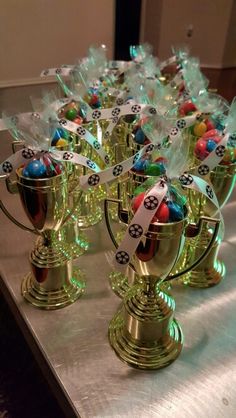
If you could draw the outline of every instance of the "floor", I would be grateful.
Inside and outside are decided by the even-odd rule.
[[[49,388],[24,339],[8,307],[0,293],[0,418],[65,418]]]
[[[0,418],[63,418],[64,416],[57,403],[39,369],[34,359],[5,302],[0,293],[0,399]],[[231,101],[236,94],[236,69],[228,69],[221,71],[217,70],[203,69],[203,71],[210,81],[210,88],[216,88],[219,94],[223,95],[227,100]],[[21,101],[25,96],[19,88],[2,90],[0,103],[2,108],[10,108],[15,97],[14,105],[23,105],[22,111],[27,111],[29,104]],[[33,90],[39,94],[39,87],[34,87]]]

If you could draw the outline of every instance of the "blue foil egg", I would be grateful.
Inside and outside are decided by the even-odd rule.
[[[167,202],[167,203],[169,210],[169,222],[176,222],[181,221],[184,217],[184,212],[182,207],[176,203],[171,201]]]
[[[212,152],[216,147],[216,144],[214,140],[210,139],[207,141],[207,145],[206,148],[208,152]]]
[[[54,134],[52,141],[53,142],[54,142],[61,138],[61,135],[59,129],[57,129]]]
[[[22,171],[22,175],[25,177],[30,177],[29,174],[28,169],[27,171],[27,167],[25,167]]]
[[[145,135],[143,131],[141,131],[143,130],[139,128],[136,132],[135,135],[135,142],[139,144],[144,144],[145,140]]]
[[[148,167],[149,163],[149,161],[147,160],[141,159],[139,160],[135,163],[133,168],[134,168],[135,171],[143,172],[145,169],[146,168]]]
[[[26,169],[28,173],[27,177],[34,178],[42,178],[47,176],[46,173],[46,168],[44,164],[39,160],[32,160],[26,167]]]

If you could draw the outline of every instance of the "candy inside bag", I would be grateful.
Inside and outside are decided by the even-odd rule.
[[[18,169],[18,174],[19,174],[25,177],[33,179],[43,179],[52,177],[61,174],[63,170],[63,165],[58,162],[54,160],[48,152],[44,152],[46,153],[41,153],[30,161],[25,164]]]
[[[228,165],[236,163],[236,123],[235,119],[236,115],[236,100],[234,99],[229,107],[227,103],[223,101],[220,102],[221,106],[217,109],[218,111],[212,117],[214,121],[216,129],[208,130],[210,131],[205,132],[197,142],[195,146],[194,153],[197,158],[202,161],[212,152],[217,148],[218,144],[223,138],[223,137],[227,132],[229,136],[226,147],[224,146],[221,150],[222,154],[222,158],[219,165]],[[219,109],[223,110],[223,112],[219,112]],[[227,110],[228,114],[226,115]]]
[[[181,193],[178,187],[168,182],[168,190],[166,195],[162,202],[158,208],[152,220],[152,223],[158,222],[161,223],[166,223],[177,222],[182,220],[186,217],[187,213],[187,205],[186,207],[187,200],[185,196]],[[131,203],[132,211],[135,213],[138,209],[142,203],[145,198],[147,193],[150,189],[157,182],[153,178],[149,179],[137,188],[134,192],[134,196]]]
[[[166,168],[167,160],[163,157],[160,156],[155,158],[154,154],[148,154],[147,152],[147,154],[140,158],[134,165],[132,169],[132,171],[133,171],[140,175],[153,176],[158,176],[166,174]]]
[[[223,136],[221,132],[214,129],[210,131],[205,133],[197,142],[195,146],[194,153],[198,160],[202,161],[209,156],[210,153],[215,150],[219,142],[222,140]],[[220,165],[228,165],[236,163],[236,132],[229,136],[229,137],[225,151],[221,161],[220,160]]]
[[[63,170],[63,166],[53,158],[49,151],[51,148],[51,143],[57,135],[65,135],[64,130],[57,127],[56,121],[51,123],[39,118],[32,118],[32,115],[28,114],[18,116],[15,121],[14,127],[14,131],[17,132],[24,141],[25,148],[21,151],[27,161],[17,169],[18,173],[19,174],[25,177],[35,179],[40,179],[52,177],[61,174]]]
[[[187,167],[188,151],[183,137],[180,136],[165,148],[162,148],[161,151],[148,153],[144,156],[148,159],[156,159],[155,163],[158,168],[156,172],[158,174],[152,174],[146,179],[143,177],[139,178],[139,173],[133,173],[141,183],[133,193],[134,197],[132,203],[132,209],[135,213],[145,197],[146,193],[160,180],[165,182],[168,188],[166,196],[158,208],[152,221],[153,222],[176,222],[182,220],[186,216],[187,212],[186,204],[187,200],[180,184],[178,180],[177,180],[182,173],[185,172]],[[143,176],[147,175],[148,169],[144,168],[146,171]],[[148,167],[152,166],[152,162]]]

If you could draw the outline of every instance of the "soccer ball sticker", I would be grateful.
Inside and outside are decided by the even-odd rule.
[[[193,182],[193,177],[189,174],[184,174],[179,177],[179,181],[180,181],[182,185],[187,186],[192,184]]]
[[[157,208],[158,204],[158,199],[154,196],[149,196],[145,198],[144,203],[144,207],[148,210],[153,210]]]
[[[125,251],[119,251],[118,253],[117,251],[116,257],[116,261],[120,264],[128,264],[129,262],[129,258],[130,260],[128,253]]]
[[[122,173],[123,169],[123,166],[119,164],[120,165],[116,165],[113,170],[113,174],[116,178],[118,176]]]
[[[86,134],[86,130],[82,127],[78,127],[77,130],[78,135],[83,136],[87,135]]]
[[[129,231],[128,229],[129,235],[133,238],[140,238],[143,233],[143,227],[142,229],[141,225],[137,224],[132,224],[131,226],[130,224]]]
[[[22,157],[26,159],[30,159],[31,158],[35,155],[34,151],[28,148],[26,148],[22,150]]]
[[[2,164],[2,168],[5,173],[11,173],[13,169],[13,168],[12,164],[8,161],[6,161]]]
[[[198,173],[203,176],[208,174],[210,170],[208,165],[203,164],[199,166],[198,169]]]
[[[88,179],[88,184],[91,186],[95,186],[99,183],[100,179],[99,175],[95,174],[91,175]]]
[[[75,155],[71,152],[65,152],[63,155],[63,160],[67,160],[67,161],[72,159],[74,156]]]

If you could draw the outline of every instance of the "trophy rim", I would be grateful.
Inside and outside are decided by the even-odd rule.
[[[20,169],[17,169],[16,172],[17,179],[17,183],[25,187],[44,188],[50,187],[61,184],[62,182],[66,182],[67,178],[65,172],[63,172],[54,176],[46,178],[42,178],[34,179],[21,175],[18,171]]]

